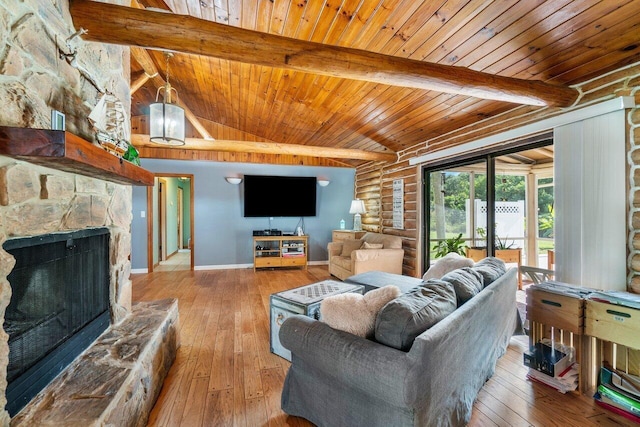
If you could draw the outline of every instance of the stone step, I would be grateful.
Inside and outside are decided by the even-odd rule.
[[[178,322],[178,304],[174,298],[133,304],[131,313],[120,323],[112,326],[106,331],[12,419],[11,426],[51,426],[80,427],[112,425],[117,426],[146,426],[148,416],[160,391],[164,380],[174,360],[179,343]]]

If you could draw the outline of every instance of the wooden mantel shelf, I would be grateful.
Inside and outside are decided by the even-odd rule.
[[[154,174],[142,168],[115,156],[103,149],[75,135],[65,131],[0,126],[0,154],[43,166],[127,185],[152,186],[154,182]]]

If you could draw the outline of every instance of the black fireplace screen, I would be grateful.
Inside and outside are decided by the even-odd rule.
[[[12,416],[16,413],[94,340],[109,325],[109,232],[107,228],[96,228],[63,233],[56,233],[40,236],[7,240],[3,245],[4,249],[15,257],[16,265],[8,277],[12,290],[12,297],[6,310],[4,328],[9,336],[9,363],[7,373],[7,409]]]

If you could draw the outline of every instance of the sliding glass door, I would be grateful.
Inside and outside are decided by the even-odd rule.
[[[427,216],[428,232],[427,236],[428,262],[441,257],[452,251],[466,256],[466,247],[481,245],[486,246],[486,234],[481,231],[486,228],[486,215],[482,214],[482,205],[486,210],[487,190],[486,162],[478,162],[467,165],[456,165],[455,167],[439,169],[427,172],[425,182],[429,191]]]
[[[541,142],[457,162],[451,162],[424,169],[424,232],[423,263],[425,271],[436,260],[451,252],[457,252],[476,261],[487,256],[497,256],[514,264],[547,267],[548,250],[553,248],[554,203],[553,196],[553,147],[548,139]]]

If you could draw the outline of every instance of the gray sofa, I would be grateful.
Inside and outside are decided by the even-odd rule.
[[[320,426],[463,426],[469,421],[474,400],[484,383],[493,375],[497,359],[504,354],[510,338],[520,325],[515,301],[517,288],[516,270],[512,268],[442,320],[416,338],[408,353],[330,327],[324,323],[304,316],[292,316],[285,321],[280,330],[280,342],[292,352],[292,364],[286,376],[281,400],[282,408],[288,414],[302,417]]]

